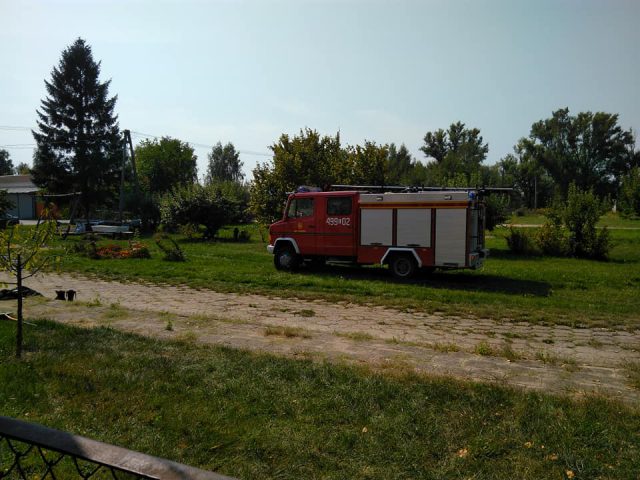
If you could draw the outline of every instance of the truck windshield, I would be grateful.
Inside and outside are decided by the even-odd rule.
[[[291,201],[287,214],[287,218],[296,218],[309,216],[313,215],[314,198],[296,198]]]

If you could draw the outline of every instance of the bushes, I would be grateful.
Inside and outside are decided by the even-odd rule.
[[[210,186],[211,187],[219,190],[222,196],[234,205],[234,211],[232,212],[232,218],[229,219],[229,223],[249,223],[251,220],[251,216],[249,210],[249,205],[250,195],[248,186],[237,182],[229,181],[213,182]]]
[[[606,227],[597,232],[596,224],[603,212],[603,203],[590,191],[580,191],[573,183],[569,188],[566,206],[563,212],[563,219],[569,233],[568,240],[569,255],[585,258],[606,259],[611,246],[609,233]]]
[[[486,229],[493,230],[495,226],[504,223],[507,219],[509,215],[508,212],[509,198],[502,195],[493,195],[487,197],[485,201],[486,210],[485,225]]]
[[[182,225],[178,228],[178,232],[186,238],[187,240],[192,241],[197,240],[202,238],[204,234],[204,229],[201,225],[190,223]]]
[[[240,216],[240,205],[236,202],[225,198],[220,188],[216,185],[204,186],[195,184],[177,189],[166,195],[161,199],[160,206],[161,221],[167,231],[175,231],[181,225],[186,225],[190,224],[201,225],[205,227],[204,238],[213,239],[217,231],[224,225],[232,222]]]
[[[554,256],[568,256],[570,251],[568,245],[568,233],[563,224],[563,213],[564,207],[559,201],[555,201],[545,212],[546,221],[538,231],[536,237],[537,244],[543,254]]]
[[[564,222],[569,232],[569,251],[577,256],[584,257],[589,257],[592,249],[596,235],[596,224],[601,214],[599,200],[590,192],[581,192],[572,184],[569,189],[567,203],[562,213]]]
[[[623,178],[621,188],[618,207],[621,214],[627,217],[636,216],[640,217],[640,167],[636,167],[630,171],[630,173]]]
[[[536,235],[536,243],[542,253],[552,256],[568,256],[569,252],[568,243],[568,237],[566,228],[563,225],[548,221],[545,224],[541,226]]]
[[[529,255],[538,253],[536,246],[535,241],[526,229],[516,229],[511,226],[509,235],[506,237],[507,245],[512,252],[520,254]]]
[[[555,256],[570,256],[602,260],[607,258],[611,245],[609,232],[606,227],[599,230],[595,226],[603,211],[603,203],[595,197],[592,191],[580,191],[573,183],[569,189],[566,203],[554,202],[545,215],[547,219],[543,226],[536,233],[535,240],[538,248],[545,254]],[[517,231],[512,228],[507,240],[510,249],[516,253],[532,253],[526,233]]]
[[[251,234],[246,230],[238,230],[236,227],[234,230],[234,241],[238,242],[242,242],[244,243],[249,242],[251,238]]]
[[[183,262],[187,260],[184,253],[175,240],[165,234],[159,234],[155,236],[155,242],[158,247],[164,254],[164,261],[172,261]]]

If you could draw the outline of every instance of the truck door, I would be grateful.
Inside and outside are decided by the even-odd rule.
[[[313,197],[295,197],[290,201],[285,220],[288,224],[289,236],[296,240],[301,255],[313,255],[317,254],[316,248],[317,222],[314,213],[316,206],[316,199]]]
[[[355,248],[355,223],[354,218],[356,210],[354,203],[356,197],[353,195],[342,195],[338,196],[329,196],[322,198],[323,202],[318,215],[320,225],[318,225],[319,231],[317,248],[320,255],[335,257],[350,257],[356,255]]]
[[[435,266],[462,267],[466,266],[467,254],[466,248],[467,236],[467,209],[462,208],[452,209],[440,208],[436,210]]]

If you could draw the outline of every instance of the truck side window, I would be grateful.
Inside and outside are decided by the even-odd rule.
[[[331,197],[327,199],[327,215],[351,215],[352,211],[352,197]]]
[[[313,198],[296,198],[291,201],[287,215],[288,218],[295,218],[311,216],[313,215]]]

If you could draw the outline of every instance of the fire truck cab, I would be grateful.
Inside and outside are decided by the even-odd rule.
[[[289,196],[282,219],[270,226],[270,244],[267,248],[273,255],[276,269],[293,271],[304,262],[346,261],[358,264],[375,264],[388,265],[393,275],[399,278],[410,278],[420,269],[480,268],[488,253],[484,241],[484,205],[477,190],[442,190],[405,192],[365,193],[356,190],[334,191],[310,191],[303,189]]]

